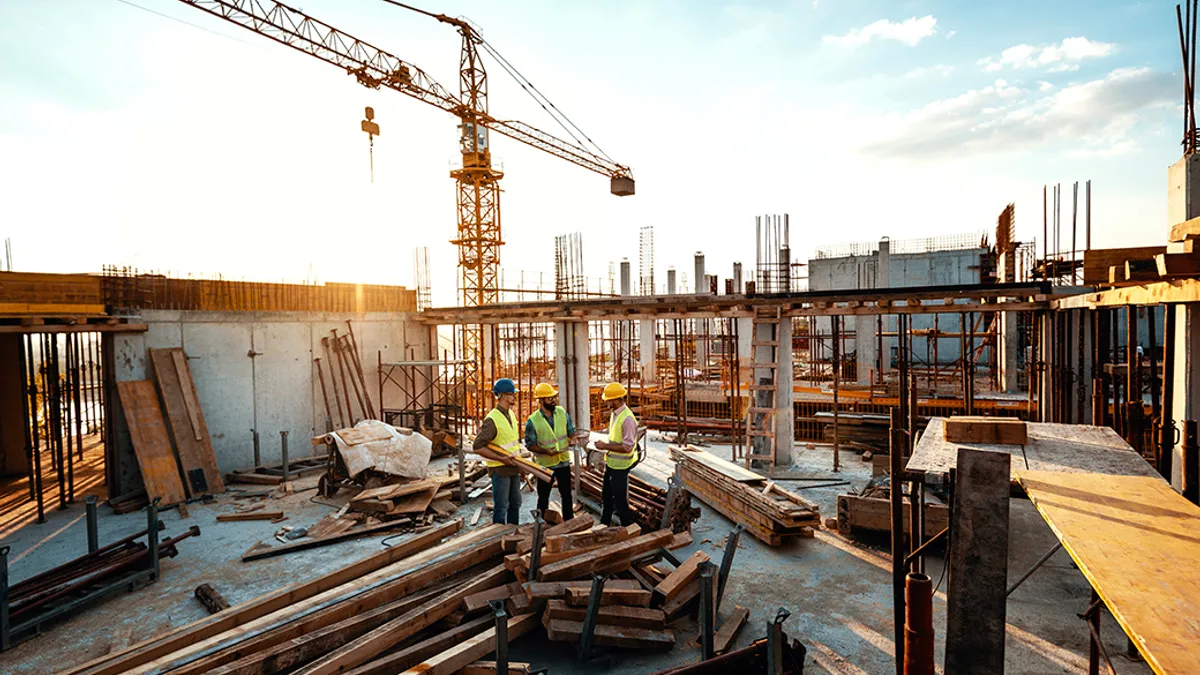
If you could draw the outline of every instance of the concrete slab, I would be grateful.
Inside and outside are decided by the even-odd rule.
[[[309,526],[342,503],[345,497],[325,503],[310,490],[269,502],[290,515],[285,523],[214,521],[217,514],[234,510],[228,497],[210,505],[192,504],[190,518],[182,521],[174,510],[163,514],[169,535],[195,524],[202,528],[201,538],[182,542],[178,558],[163,561],[163,580],[135,593],[115,596],[0,656],[0,673],[49,673],[107,652],[120,626],[132,627],[134,641],[202,617],[206,612],[191,595],[196,585],[209,582],[235,604],[290,583],[310,579],[379,550],[382,536],[242,564],[240,554],[258,539],[268,540],[282,524]],[[741,539],[723,606],[750,608],[750,618],[734,646],[741,647],[764,635],[767,621],[780,606],[793,613],[785,625],[786,633],[800,639],[810,651],[809,673],[885,674],[894,672],[891,639],[893,634],[887,538],[850,540],[824,529],[813,538],[770,549],[748,536]],[[1089,586],[1061,551],[1008,599],[1007,670],[1013,674],[1085,673],[1088,631],[1075,614],[1086,609]],[[676,622],[677,648],[667,653],[618,652],[611,663],[576,664],[572,647],[547,641],[541,629],[511,645],[510,658],[527,661],[556,673],[648,673],[698,660],[699,649],[686,645],[698,629],[693,619]],[[14,582],[81,553],[86,547],[82,503],[62,512],[49,512],[49,524],[25,526],[3,542],[12,545],[10,574]],[[1014,580],[1054,544],[1055,538],[1027,500],[1013,500],[1010,542],[1010,580]],[[870,479],[870,463],[859,461],[854,452],[842,452],[842,472],[833,474],[829,447],[796,445],[792,473],[849,480],[858,489]],[[701,549],[719,560],[719,544],[734,525],[704,506],[702,517],[694,526],[694,546],[677,552],[682,557]],[[653,433],[648,460],[636,470],[643,478],[661,485],[673,470],[663,437]],[[107,542],[145,526],[143,512],[117,516],[101,506],[101,543]],[[1145,665],[1124,660],[1125,638],[1108,615],[1104,621],[1105,644],[1123,674],[1150,673]],[[942,580],[934,602],[938,660],[944,649],[946,583]],[[824,516],[835,515],[836,494],[844,488],[800,489],[803,496],[820,504]],[[941,557],[931,557],[926,567],[936,581],[942,574]],[[482,498],[460,508],[459,515],[469,517],[479,508]],[[729,446],[713,445],[705,449],[729,458]],[[804,482],[781,481],[790,490],[803,488]],[[451,460],[435,460],[435,471]],[[533,495],[525,494],[527,507],[533,507]]]

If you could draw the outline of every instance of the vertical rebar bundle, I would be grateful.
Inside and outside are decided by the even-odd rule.
[[[1193,154],[1197,147],[1195,108],[1195,62],[1198,4],[1200,0],[1191,0],[1190,4],[1185,1],[1186,15],[1182,13],[1180,5],[1176,4],[1176,17],[1183,64],[1184,90],[1183,122],[1184,126],[1183,145],[1185,157]]]
[[[642,226],[639,235],[639,295],[655,295],[654,271],[654,233],[653,226]]]
[[[789,236],[789,214],[756,216],[756,268],[755,273],[756,293],[780,293],[789,292],[792,286],[791,279],[790,247]]]

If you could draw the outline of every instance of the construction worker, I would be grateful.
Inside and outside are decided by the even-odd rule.
[[[492,483],[493,508],[492,521],[498,524],[519,524],[521,497],[520,493],[521,479],[517,469],[501,460],[506,456],[516,456],[520,446],[518,419],[511,409],[516,403],[517,388],[510,378],[501,378],[495,382],[492,391],[496,399],[496,405],[487,415],[473,443],[474,450],[484,458]]]
[[[603,509],[600,523],[604,526],[610,526],[614,511],[623,526],[634,524],[628,501],[628,473],[636,462],[637,421],[626,404],[627,390],[619,382],[611,382],[604,387],[602,398],[611,408],[607,441],[595,441],[596,449],[604,451],[606,468],[602,488]]]
[[[533,454],[535,462],[552,473],[552,482],[537,481],[537,509],[544,512],[548,509],[552,485],[557,482],[564,522],[573,518],[572,482],[570,440],[576,432],[573,422],[565,409],[558,405],[558,391],[548,383],[538,383],[534,389],[533,396],[540,404],[527,418],[524,435],[526,447]]]

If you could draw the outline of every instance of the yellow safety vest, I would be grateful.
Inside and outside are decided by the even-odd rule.
[[[509,455],[516,455],[519,448],[519,436],[516,419],[511,410],[506,415],[497,408],[493,408],[485,418],[491,419],[496,429],[496,435],[488,447],[495,451]],[[490,460],[485,460],[486,466],[491,468],[504,466],[503,462]]]
[[[636,460],[636,448],[631,448],[628,452],[606,451],[606,467],[613,469],[622,470],[631,468]],[[625,407],[619,414],[610,417],[609,430],[609,443],[623,444],[623,427],[625,419],[630,418],[636,420],[629,408]]]
[[[558,450],[557,454],[549,455],[534,454],[534,459],[538,465],[549,468],[570,462],[570,453],[567,449],[569,442],[569,438],[567,434],[567,413],[563,407],[557,405],[553,417],[553,428],[549,425],[540,407],[527,418],[533,424],[537,437],[538,448],[544,451]]]

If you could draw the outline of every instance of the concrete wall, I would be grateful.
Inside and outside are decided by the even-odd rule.
[[[430,330],[412,321],[408,314],[378,313],[360,315],[268,312],[193,312],[156,310],[143,312],[139,320],[150,327],[144,334],[114,336],[115,364],[114,374],[117,381],[154,379],[147,351],[151,348],[183,347],[187,354],[220,470],[227,471],[250,467],[253,463],[252,430],[259,430],[263,463],[277,463],[281,456],[280,430],[289,431],[289,456],[296,457],[311,455],[310,437],[325,430],[325,407],[313,359],[320,356],[324,364],[327,355],[320,341],[334,329],[345,334],[348,320],[352,321],[368,391],[376,408],[380,408],[377,363],[380,351],[384,361],[429,358]]]

